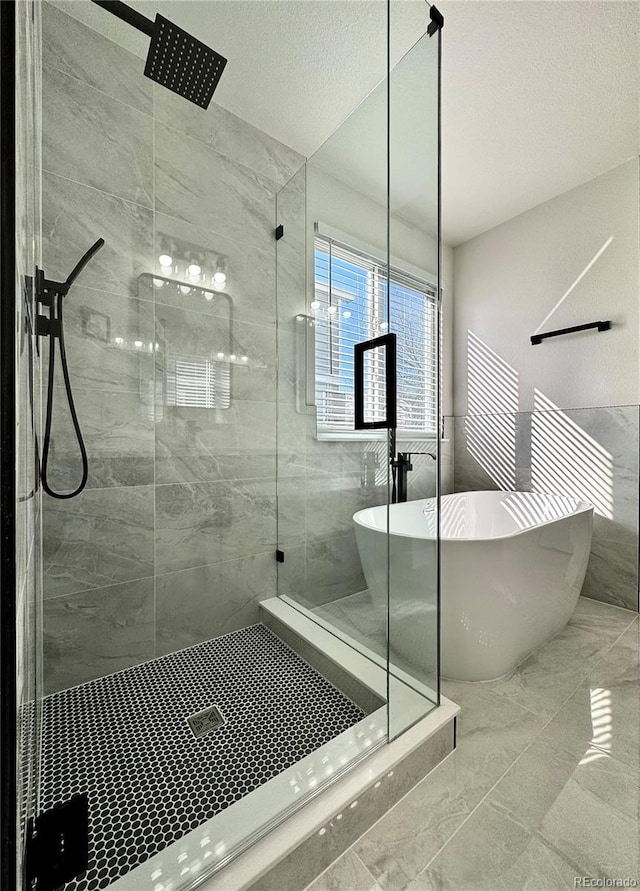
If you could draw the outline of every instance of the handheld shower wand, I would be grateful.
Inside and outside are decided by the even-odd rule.
[[[54,498],[61,499],[73,498],[82,492],[88,480],[88,458],[75,407],[69,375],[64,337],[63,314],[63,302],[71,286],[90,260],[104,246],[104,239],[99,238],[83,256],[63,283],[46,280],[42,270],[36,269],[36,290],[38,302],[50,309],[49,317],[38,315],[36,322],[36,334],[50,337],[47,395],[41,471],[42,487],[47,494]],[[48,481],[48,467],[53,409],[56,351],[56,337],[59,343],[60,354],[65,390],[75,434],[80,449],[82,465],[82,478],[76,489],[68,493],[61,493],[52,489]]]

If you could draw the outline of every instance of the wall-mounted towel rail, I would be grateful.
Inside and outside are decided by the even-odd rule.
[[[532,335],[530,339],[532,345],[538,345],[545,339],[549,338],[578,332],[595,328],[601,332],[611,329],[611,320],[606,321],[596,321],[589,323],[555,330],[544,333]]]

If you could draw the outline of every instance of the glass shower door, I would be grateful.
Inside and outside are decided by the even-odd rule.
[[[404,57],[394,61],[394,3],[389,4],[390,57],[396,64],[278,195],[278,220],[285,234],[277,243],[279,352],[278,461],[278,595],[380,667],[388,668],[389,738],[393,738],[438,704],[438,577],[440,374],[439,351],[439,168],[438,147],[439,31],[425,35]],[[393,401],[397,417],[389,417],[390,371],[396,376]],[[362,374],[360,392],[356,386],[358,363]]]

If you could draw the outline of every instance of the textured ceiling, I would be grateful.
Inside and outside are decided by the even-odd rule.
[[[443,38],[443,220],[445,241],[456,245],[623,162],[639,152],[638,2],[587,0],[502,0],[442,0],[437,4],[446,17]],[[381,80],[386,70],[386,4],[381,0],[135,0],[131,5],[151,18],[157,10],[230,59],[215,98],[223,106],[306,155],[313,153]],[[337,176],[372,194],[380,194],[380,148],[376,141],[364,141],[357,126],[348,126],[354,136],[349,150],[347,137],[331,163]],[[144,57],[149,40],[87,0],[57,0],[59,6]],[[393,20],[392,59],[395,63],[422,36],[428,21],[428,9],[423,0],[392,0]],[[413,222],[432,220],[428,186],[422,191],[412,186],[411,166],[425,163],[422,155],[412,159],[407,150],[395,184],[394,206]],[[414,110],[402,114],[418,114],[426,106],[419,99]]]

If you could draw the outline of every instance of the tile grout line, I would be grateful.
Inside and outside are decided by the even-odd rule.
[[[148,112],[121,99],[103,90],[76,74],[66,70],[53,63],[49,62],[47,68],[57,71],[63,75],[76,81],[89,89],[94,91],[112,101],[122,105],[131,110],[148,118],[153,118],[153,96],[152,99],[152,110]],[[101,34],[99,35],[105,39],[110,39]],[[139,59],[139,57],[132,54],[133,58]],[[85,26],[93,31],[94,29]],[[119,47],[127,52],[123,47]]]
[[[55,177],[73,185],[88,189],[108,198],[114,199],[132,207],[152,214],[153,209],[151,204],[144,204],[98,188],[85,182],[79,181],[42,166],[40,171],[50,177]]]

